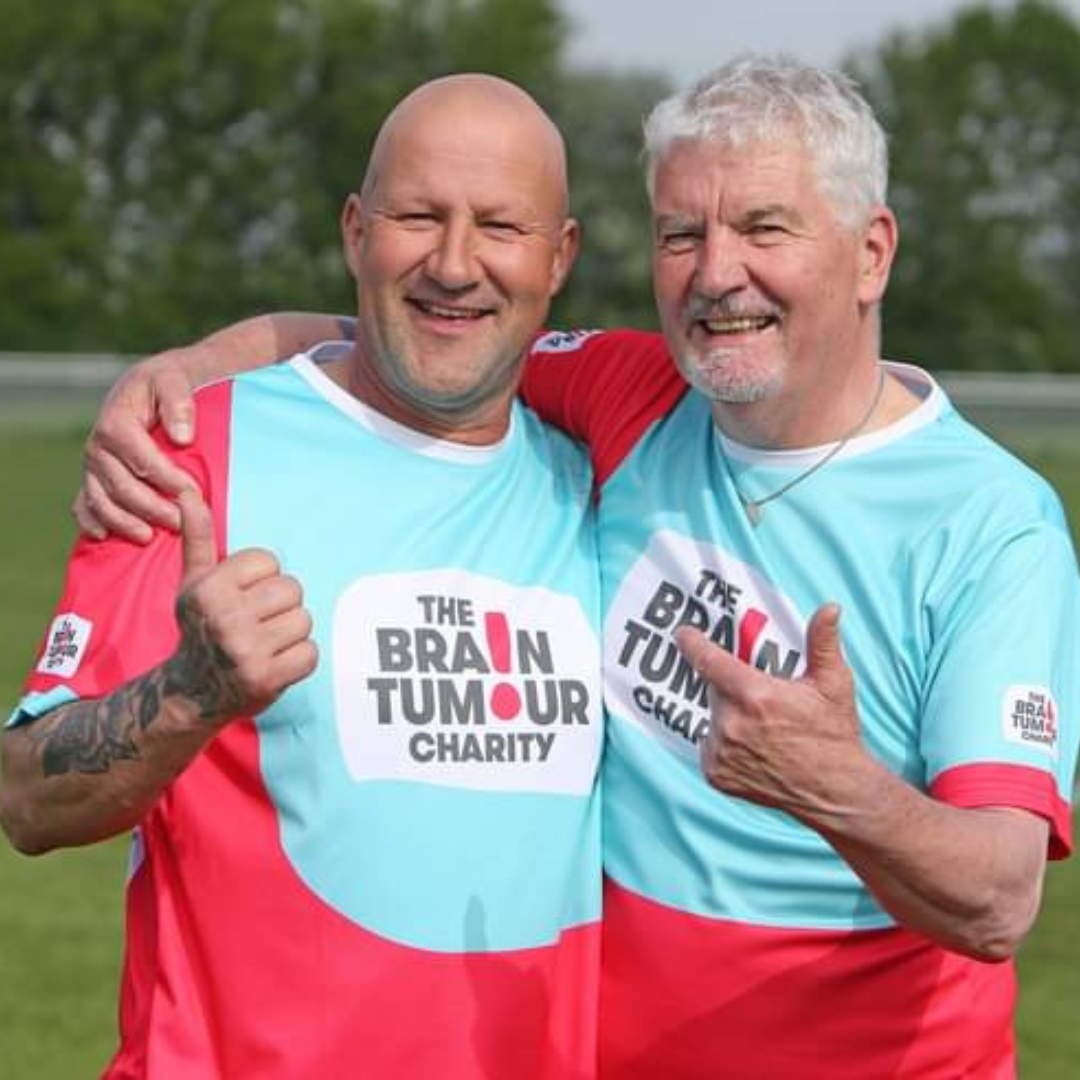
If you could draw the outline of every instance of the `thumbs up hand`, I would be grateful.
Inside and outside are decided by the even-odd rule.
[[[182,641],[166,667],[164,693],[184,695],[197,706],[201,719],[218,725],[238,715],[250,715],[265,709],[289,686],[312,673],[317,665],[317,648],[311,639],[312,619],[303,606],[302,586],[293,578],[282,574],[277,559],[270,552],[252,547],[219,561],[210,510],[196,492],[186,491],[179,496],[183,552],[183,581],[175,608]]]
[[[879,768],[862,746],[852,674],[843,657],[838,628],[839,608],[828,604],[815,613],[807,632],[807,662],[804,674],[793,681],[774,677],[750,666],[712,643],[698,631],[684,626],[675,635],[685,659],[710,683],[711,721],[710,733],[701,745],[701,767],[708,783],[724,793],[787,811],[812,826],[826,826],[844,815],[869,777],[877,776]]]

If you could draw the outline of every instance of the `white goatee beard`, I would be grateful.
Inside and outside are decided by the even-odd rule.
[[[763,400],[782,386],[783,378],[781,371],[748,371],[738,363],[738,350],[714,349],[702,356],[689,349],[684,349],[676,355],[677,365],[687,382],[713,402],[732,404],[751,404]]]

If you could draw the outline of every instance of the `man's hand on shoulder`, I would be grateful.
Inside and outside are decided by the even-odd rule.
[[[181,522],[174,496],[195,486],[191,478],[164,454],[148,433],[158,422],[175,445],[186,446],[194,439],[196,411],[192,390],[203,383],[266,365],[300,352],[320,341],[355,338],[354,320],[345,317],[307,312],[283,312],[252,317],[224,328],[187,347],[171,349],[145,359],[124,374],[107,397],[85,447],[83,483],[72,510],[82,533],[99,540],[111,533],[137,543],[149,543],[155,525],[177,531]]]
[[[137,543],[147,544],[153,535],[153,524],[177,531],[181,517],[173,497],[195,485],[191,477],[164,454],[148,432],[159,422],[176,446],[188,445],[194,437],[195,411],[192,394],[196,382],[191,372],[196,347],[171,350],[142,361],[125,373],[108,394],[84,448],[84,479],[72,509],[81,531],[99,540],[112,533]]]

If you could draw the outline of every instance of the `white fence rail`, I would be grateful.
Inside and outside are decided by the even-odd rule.
[[[100,390],[109,386],[132,360],[116,354],[65,354],[39,353],[33,354],[0,352],[0,391],[8,387],[19,388],[62,389],[68,387],[90,388]]]
[[[0,353],[0,423],[87,422],[106,390],[130,362],[132,358],[114,354]],[[958,407],[973,419],[992,428],[1042,426],[1073,431],[1080,446],[1080,374],[1029,374],[940,372],[936,374]]]

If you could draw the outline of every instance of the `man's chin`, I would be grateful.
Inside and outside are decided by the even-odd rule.
[[[704,356],[684,354],[678,358],[679,369],[688,383],[712,401],[729,404],[751,404],[765,399],[780,381],[775,374],[765,374],[759,365],[748,364],[744,356],[715,352]]]

